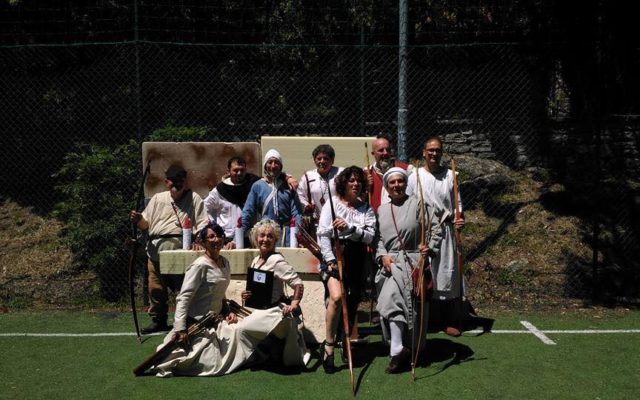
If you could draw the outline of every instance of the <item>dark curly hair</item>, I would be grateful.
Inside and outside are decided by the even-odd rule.
[[[225,237],[224,229],[215,222],[211,221],[200,230],[196,234],[196,238],[201,244],[206,238],[208,229],[211,229],[219,238],[224,239]]]
[[[341,172],[337,175],[335,179],[336,191],[341,198],[345,196],[347,184],[353,174],[361,185],[360,191],[358,194],[358,196],[362,195],[366,189],[366,178],[363,169],[357,166],[353,165],[346,168]]]

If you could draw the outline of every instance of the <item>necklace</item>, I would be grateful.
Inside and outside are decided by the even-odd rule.
[[[323,176],[319,174],[319,181],[321,196],[320,201],[320,205],[323,207],[326,201],[325,198],[325,193],[329,192],[328,191],[329,183]]]

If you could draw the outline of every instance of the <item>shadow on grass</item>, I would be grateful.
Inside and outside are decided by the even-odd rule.
[[[416,378],[416,380],[440,374],[452,366],[460,364],[464,362],[475,361],[474,352],[470,347],[463,344],[446,339],[441,339],[428,339],[418,361],[417,366],[424,368],[434,364],[439,364],[444,363],[438,371],[428,375]]]
[[[359,372],[354,372],[355,386],[356,395],[362,382],[374,360],[379,357],[386,357],[389,348],[379,341],[375,342],[369,342],[361,344],[352,344],[353,368],[360,368]],[[337,345],[334,352],[336,361],[336,374],[341,373],[348,372],[349,368],[346,353],[345,351],[344,356],[342,347]],[[322,359],[321,348],[316,348],[312,353],[312,357],[315,361],[312,366],[308,366],[305,372],[314,372],[321,367]]]
[[[369,344],[362,346],[354,346],[352,349],[354,356],[354,367],[362,367],[356,379],[355,388],[356,395],[362,382],[374,360],[379,357],[385,357],[388,353],[388,347],[384,345],[380,340],[376,342],[370,342]]]

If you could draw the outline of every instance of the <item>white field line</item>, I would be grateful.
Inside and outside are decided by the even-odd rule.
[[[130,336],[137,336],[132,332],[97,333],[52,333],[10,332],[8,333],[0,333],[0,337],[107,337]],[[536,330],[543,334],[631,334],[640,334],[640,329],[623,329],[615,330],[611,329],[601,330],[594,329],[592,330]],[[492,330],[490,334],[534,334],[530,329],[524,330]],[[465,331],[466,334],[480,334],[484,331],[478,330]],[[143,335],[143,337],[150,336],[155,336],[166,335],[165,331],[148,335]]]
[[[103,333],[39,333],[19,332],[14,333],[0,333],[0,337],[104,337],[127,336],[136,336],[136,333],[132,332],[125,332]],[[143,336],[154,336],[165,335],[167,332],[159,332],[161,333],[156,333],[145,335]]]
[[[612,329],[602,330],[595,329],[587,330],[548,330],[540,329],[539,331],[545,334],[621,334],[640,333],[640,329],[622,329],[616,330]],[[532,334],[532,332],[528,330],[492,330],[486,333],[499,334]],[[464,331],[464,333],[468,333],[479,334],[484,332],[483,330],[477,329],[475,330]]]
[[[548,337],[541,331],[528,321],[520,321],[521,324],[528,330],[537,337],[544,343],[548,345],[556,345],[556,343]]]
[[[624,330],[542,330],[542,332],[552,334],[601,334],[624,333],[640,333],[640,329],[628,329]]]

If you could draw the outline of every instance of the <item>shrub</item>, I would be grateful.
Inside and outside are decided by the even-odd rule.
[[[155,130],[147,139],[147,141],[160,142],[182,142],[180,141],[191,142],[206,141],[209,135],[207,129],[203,127],[182,127],[168,126],[166,127]]]
[[[79,146],[75,151],[66,155],[63,166],[54,176],[60,183],[56,187],[65,198],[55,206],[53,214],[65,223],[64,240],[74,253],[74,263],[77,268],[87,268],[96,272],[100,282],[101,292],[104,298],[114,302],[127,292],[127,261],[128,251],[123,244],[128,232],[127,213],[133,206],[139,172],[139,145],[132,141],[130,143],[113,147],[92,145]]]
[[[79,269],[89,269],[95,271],[98,277],[102,296],[107,301],[117,301],[126,296],[128,288],[128,264],[129,250],[124,244],[126,238],[130,236],[130,224],[128,220],[128,213],[135,205],[135,200],[140,182],[141,164],[141,146],[133,140],[126,144],[109,146],[93,145],[79,145],[76,149],[65,156],[63,167],[53,175],[57,181],[56,188],[64,199],[54,207],[53,215],[65,223],[64,240],[74,253],[74,266]],[[153,132],[146,141],[206,141],[207,132],[205,128],[167,127]]]

